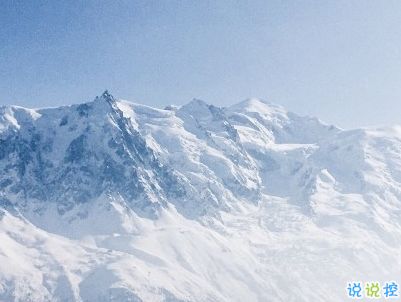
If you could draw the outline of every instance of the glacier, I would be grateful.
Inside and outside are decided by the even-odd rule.
[[[116,99],[107,90],[91,102],[54,108],[31,109],[15,106],[0,106],[0,301],[137,301],[346,301],[346,285],[353,280],[401,281],[401,126],[364,128],[345,130],[310,117],[299,116],[271,103],[258,99],[250,99],[228,107],[218,107],[196,99],[183,106],[170,106],[160,109]]]

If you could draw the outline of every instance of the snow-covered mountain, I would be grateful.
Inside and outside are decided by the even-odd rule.
[[[115,99],[106,91],[92,102],[56,108],[36,109],[8,106],[0,108],[0,301],[307,301],[346,301],[346,284],[352,280],[369,281],[401,280],[401,128],[343,130],[323,123],[317,119],[298,116],[278,106],[256,99],[250,99],[227,108],[220,108],[196,99],[181,107],[168,106],[163,110]]]

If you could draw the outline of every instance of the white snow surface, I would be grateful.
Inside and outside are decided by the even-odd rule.
[[[32,109],[10,106],[0,108],[0,191],[0,301],[86,301],[284,301],[288,302],[347,301],[346,286],[349,281],[401,281],[401,126],[345,130],[325,124],[317,119],[298,116],[278,106],[256,99],[250,99],[227,108],[220,108],[196,99],[181,107],[169,106],[164,110],[115,99],[106,92],[91,103],[56,108]]]

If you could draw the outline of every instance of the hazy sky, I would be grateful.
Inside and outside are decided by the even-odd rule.
[[[196,97],[214,104],[224,106],[238,102],[249,97],[259,97],[282,105],[295,112],[305,115],[312,115],[345,128],[368,125],[401,123],[401,1],[336,0],[330,1],[209,1],[203,0],[161,1],[17,1],[5,0],[0,2],[0,104],[16,104],[31,107],[53,106],[91,100],[107,88],[117,97],[158,107],[170,104],[183,104]]]

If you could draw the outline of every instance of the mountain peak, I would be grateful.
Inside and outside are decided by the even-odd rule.
[[[199,99],[194,98],[192,101],[186,104],[179,109],[180,112],[185,112],[189,114],[197,116],[200,115],[208,115],[210,114],[209,109],[210,111],[210,105],[204,101]]]
[[[102,94],[100,97],[100,99],[109,103],[110,104],[116,103],[115,102],[116,100],[112,94],[106,89]]]
[[[78,110],[82,110],[81,109],[82,106],[90,108],[94,111],[102,114],[111,112],[109,111],[117,109],[116,100],[112,94],[110,94],[108,90],[105,90],[101,95],[96,97],[93,102],[82,104],[78,106]]]
[[[208,103],[200,99],[194,98],[187,104],[183,106],[186,107],[186,106],[190,107],[208,107],[209,105]]]
[[[114,100],[114,97],[110,94],[108,90],[107,89],[102,93],[101,97],[105,99],[110,99]]]
[[[261,99],[257,98],[248,98],[248,99],[233,105],[229,107],[229,108],[233,110],[237,109],[244,110],[250,112],[273,112],[271,111],[277,112],[275,111],[285,112],[286,110],[282,107]]]
[[[96,97],[94,101],[95,103],[97,102],[101,103],[106,102],[111,105],[115,103],[116,101],[116,100],[112,94],[106,89],[101,95]]]

